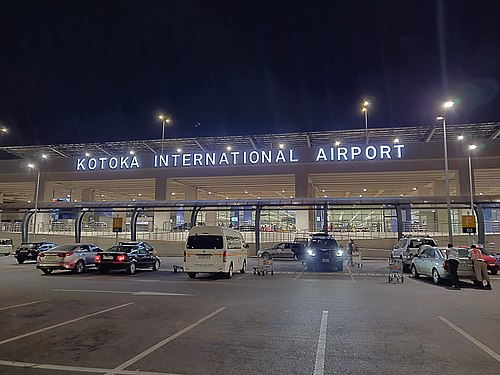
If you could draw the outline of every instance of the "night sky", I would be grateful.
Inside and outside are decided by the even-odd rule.
[[[364,117],[360,110],[362,98],[372,102],[368,117],[369,127],[392,127],[434,124],[442,102],[450,97],[461,101],[447,116],[448,123],[500,122],[500,0],[441,0],[251,1],[125,1],[49,1],[3,0],[0,6],[0,124],[10,129],[2,140],[3,145],[25,145],[94,142],[161,138],[161,125],[157,114],[164,113],[173,119],[166,131],[166,138],[365,128]]]

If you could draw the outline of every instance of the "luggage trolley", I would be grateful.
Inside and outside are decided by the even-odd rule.
[[[273,262],[273,258],[271,257],[267,258],[259,257],[258,260],[258,266],[253,268],[254,270],[254,274],[262,275],[263,276],[268,273],[270,273],[272,277],[274,274]]]
[[[360,249],[356,251],[352,252],[352,266],[357,265],[357,267],[363,267],[362,261],[362,257]]]
[[[395,283],[398,282],[404,283],[403,268],[403,264],[402,259],[396,258],[390,258],[389,261],[389,282]]]

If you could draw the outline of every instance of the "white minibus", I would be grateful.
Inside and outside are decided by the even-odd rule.
[[[13,243],[12,239],[0,239],[0,254],[2,254],[6,256],[13,252]]]
[[[247,252],[248,246],[245,242],[240,232],[233,229],[219,226],[195,226],[189,232],[184,251],[184,270],[190,278],[195,278],[197,273],[223,273],[226,278],[231,278],[234,271],[239,271],[245,273],[247,265]]]

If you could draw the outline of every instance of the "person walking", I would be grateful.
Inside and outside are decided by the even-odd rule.
[[[353,239],[350,239],[348,245],[348,252],[350,259],[350,263],[352,267],[354,265],[353,258],[353,253],[357,251],[357,248],[355,244],[354,243]]]
[[[451,289],[460,290],[460,285],[458,276],[459,258],[459,254],[457,250],[453,246],[453,244],[449,243],[446,251],[447,261],[446,261],[448,265],[452,284]]]
[[[486,263],[483,258],[481,250],[477,248],[475,244],[472,244],[469,253],[472,260],[475,274],[477,281],[481,284],[478,286],[482,289],[492,289],[490,279],[487,272],[487,267]],[[483,278],[487,283],[486,288],[483,283]]]

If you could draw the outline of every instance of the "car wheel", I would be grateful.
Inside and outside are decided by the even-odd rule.
[[[44,268],[42,269],[41,269],[44,274],[50,274],[54,271],[52,269],[48,269]]]
[[[270,254],[267,252],[263,252],[265,253],[262,253],[261,257],[264,259],[268,259],[270,258]]]
[[[155,260],[155,261],[152,268],[153,271],[157,271],[160,267],[160,262],[157,260]]]
[[[136,269],[136,264],[135,262],[131,262],[130,266],[127,269],[128,274],[132,275],[133,274],[135,273]]]
[[[247,268],[246,260],[244,260],[242,269],[240,271],[241,274],[245,274],[246,272],[246,266]]]
[[[441,278],[437,270],[434,268],[432,271],[432,278],[435,284],[437,284],[441,283]]]
[[[225,276],[227,279],[231,279],[233,275],[233,264],[231,263],[229,267],[229,271],[225,274]]]
[[[99,270],[101,274],[105,274],[109,273],[110,269],[106,267],[100,267]]]
[[[419,274],[416,269],[415,265],[413,265],[411,269],[411,273],[414,278],[419,278],[420,275]]]
[[[196,277],[196,273],[192,272],[188,272],[187,275],[188,273],[189,278],[194,279]]]
[[[23,264],[24,263],[26,259],[23,257],[18,257],[17,260],[19,264]]]
[[[73,269],[73,272],[79,274],[83,272],[85,267],[84,262],[82,260],[78,260]]]

